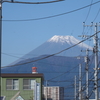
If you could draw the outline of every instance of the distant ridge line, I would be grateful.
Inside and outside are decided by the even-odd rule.
[[[65,49],[61,51],[50,55],[42,58],[31,61],[19,64],[9,65],[11,66],[5,66],[1,68],[10,67],[21,65],[27,64],[33,62],[34,62],[47,58],[58,54],[69,49],[74,47],[79,44],[89,39],[100,32],[99,30],[98,32],[85,39],[74,45]]]

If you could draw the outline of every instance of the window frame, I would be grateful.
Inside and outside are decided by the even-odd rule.
[[[19,79],[7,79],[6,80],[6,90],[19,90]],[[11,80],[9,82],[12,84],[7,83],[9,81],[7,80]],[[15,81],[17,80],[17,84],[15,84]],[[16,87],[17,87],[17,88],[16,89]]]
[[[35,89],[36,81],[35,79],[27,79],[23,79],[23,90],[34,90]],[[25,80],[28,80],[28,84],[26,86],[24,83]],[[34,84],[32,86],[31,81],[33,80]],[[25,88],[26,87],[28,88]]]

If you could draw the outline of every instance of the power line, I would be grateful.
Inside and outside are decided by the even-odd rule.
[[[51,82],[74,82],[72,81],[66,80],[63,80],[59,81],[48,81]],[[46,81],[48,80],[43,80]]]
[[[44,59],[48,58],[52,56],[54,56],[63,52],[72,48],[85,41],[89,39],[100,32],[99,30],[98,32],[83,40],[74,45],[63,50],[58,52],[44,57],[31,61],[23,63],[11,65],[9,66],[5,66],[1,68],[10,67],[21,65],[22,65],[34,62]]]
[[[59,77],[67,73],[68,73],[77,67],[78,65],[74,67],[68,71],[61,74],[55,77],[48,80],[49,81]]]
[[[25,2],[15,1],[11,2],[13,1],[4,0],[3,2],[13,3],[17,3],[28,4],[42,4],[51,3],[63,1],[64,0],[58,0],[45,2]]]
[[[25,60],[25,58],[21,58],[17,56],[11,55],[6,53],[2,53],[2,54],[13,57],[23,59]]]
[[[96,16],[95,17],[93,21],[94,22],[98,16],[100,12],[100,7],[99,9]]]
[[[98,3],[100,3],[100,0],[98,1],[93,3],[80,8],[70,11],[63,13],[51,16],[39,18],[31,19],[18,20],[1,20],[4,21],[11,21],[9,22],[18,21],[28,21],[39,20],[51,18],[56,17],[67,14],[75,12],[83,9],[88,7],[92,5],[94,5]]]
[[[86,22],[87,19],[89,15],[91,8],[92,4],[89,9],[88,13],[84,22]],[[91,0],[91,5],[93,1],[94,0]]]
[[[53,64],[49,63],[39,62],[37,63],[49,64],[47,65],[59,66],[61,67],[62,66],[63,68],[67,66],[63,65],[65,66],[62,65]],[[64,73],[62,72],[44,72],[47,73]],[[93,59],[92,57],[91,63],[92,65]],[[72,73],[79,73],[77,72],[69,72]],[[19,71],[22,72],[26,72],[24,71]],[[83,71],[82,73],[84,73]],[[66,59],[66,58],[65,57],[65,59]],[[91,66],[91,65],[90,64],[90,66]],[[91,73],[91,72],[90,71],[90,73]]]
[[[65,65],[58,65],[58,64],[54,64],[54,63],[47,63],[47,62],[43,62],[43,61],[42,62],[38,62],[38,63],[48,64],[48,65],[54,65],[54,66],[62,66],[62,67],[67,67]],[[22,58],[17,56],[11,55],[7,53],[1,53],[5,55],[6,55],[11,57],[20,58],[20,59],[27,60],[26,58]],[[31,60],[31,58],[30,59]],[[76,57],[75,58],[76,58]],[[29,60],[29,59],[28,59]]]

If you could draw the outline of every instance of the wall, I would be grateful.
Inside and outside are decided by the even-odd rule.
[[[29,100],[32,96],[33,98],[33,93],[34,95],[33,90],[23,90],[23,78],[8,78],[11,79],[19,79],[19,90],[6,90],[6,79],[9,79],[7,78],[1,78],[1,94],[2,96],[6,96],[6,100],[10,100],[14,95],[20,91],[20,96],[26,100]],[[35,79],[37,83],[41,83],[41,78],[26,78],[27,79]],[[41,100],[42,96],[41,98],[42,94],[40,94],[40,100]],[[40,87],[40,91],[43,91],[41,89]],[[25,79],[25,78],[24,78],[24,79]]]

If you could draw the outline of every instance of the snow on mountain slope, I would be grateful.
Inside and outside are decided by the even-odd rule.
[[[60,36],[56,35],[54,36],[46,42],[56,42],[57,43],[58,42],[63,44],[64,43],[68,43],[69,44],[73,42],[73,41],[77,43],[79,41],[72,36]]]
[[[80,42],[80,41],[75,38],[72,36],[60,36],[56,35],[54,36],[46,42],[50,42],[61,43],[63,45],[65,43],[69,44],[71,46],[76,44]],[[81,43],[77,46],[83,47],[85,47],[91,49],[93,48],[89,46],[84,43]]]

